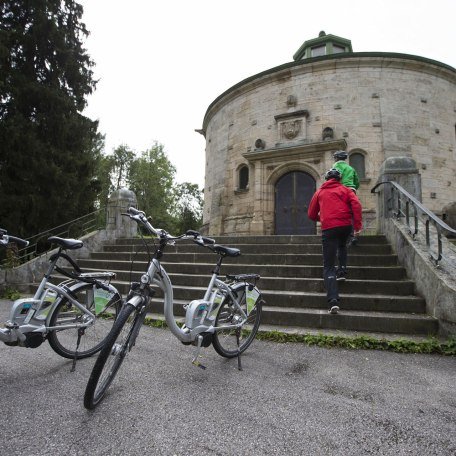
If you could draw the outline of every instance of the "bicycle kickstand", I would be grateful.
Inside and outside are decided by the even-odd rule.
[[[206,366],[202,365],[198,360],[199,354],[200,353],[203,339],[203,336],[199,335],[198,334],[197,341],[197,346],[196,353],[192,361],[192,364],[204,370],[206,369]]]
[[[84,333],[84,328],[79,328],[78,331],[78,336],[77,341],[76,348],[72,364],[72,368],[71,368],[70,372],[74,372],[75,370],[77,358],[78,349],[79,347],[81,338]]]
[[[242,368],[241,359],[240,342],[239,337],[240,339],[240,334],[241,330],[239,327],[236,331],[236,336],[238,351],[237,360],[238,358],[238,370],[240,371],[244,370]]]

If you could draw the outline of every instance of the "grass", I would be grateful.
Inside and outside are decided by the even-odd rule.
[[[7,288],[3,289],[2,293],[0,297],[2,299],[15,300],[20,298],[21,296],[21,294],[15,289],[9,287],[5,287]]]
[[[277,331],[267,331],[256,334],[257,339],[282,343],[303,343],[311,346],[314,345],[327,348],[364,349],[371,349],[403,353],[426,354],[436,354],[452,356],[456,356],[456,338],[452,338],[445,341],[440,341],[435,338],[430,338],[420,341],[415,341],[402,338],[394,340],[380,339],[367,336],[357,336],[353,337],[318,334],[290,334]]]
[[[361,349],[366,350],[375,350],[390,351],[399,353],[420,354],[436,354],[448,356],[456,356],[456,338],[451,338],[445,341],[440,341],[435,338],[430,338],[420,341],[414,341],[403,338],[392,340],[382,339],[366,336],[357,336],[353,337],[318,334],[293,334],[277,331],[261,331],[255,336],[259,340],[269,341],[279,343],[300,343],[312,346],[317,346],[327,348]],[[168,324],[163,320],[147,317],[145,323],[147,326],[159,328],[166,328]]]

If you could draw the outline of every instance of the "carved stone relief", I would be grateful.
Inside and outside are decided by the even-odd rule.
[[[296,119],[298,120],[293,120],[285,121],[280,124],[281,136],[281,138],[285,138],[289,140],[293,139],[297,137],[301,129],[302,119]]]

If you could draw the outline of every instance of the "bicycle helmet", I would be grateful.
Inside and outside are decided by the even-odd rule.
[[[347,159],[348,155],[346,151],[340,150],[339,150],[334,153],[334,158],[337,160],[343,160]]]
[[[339,170],[334,168],[331,168],[331,169],[327,171],[325,175],[325,179],[326,181],[330,179],[335,179],[339,182],[342,176]]]

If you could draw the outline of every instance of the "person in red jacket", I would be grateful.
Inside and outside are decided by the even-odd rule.
[[[310,219],[321,222],[323,254],[323,272],[328,304],[330,313],[335,314],[339,312],[339,297],[337,280],[345,280],[347,261],[347,240],[350,236],[353,227],[354,235],[359,235],[362,228],[362,208],[359,200],[353,191],[340,182],[341,174],[339,170],[332,168],[325,175],[325,181],[312,197],[308,210],[308,215]],[[338,267],[336,271],[336,258],[338,262]]]

